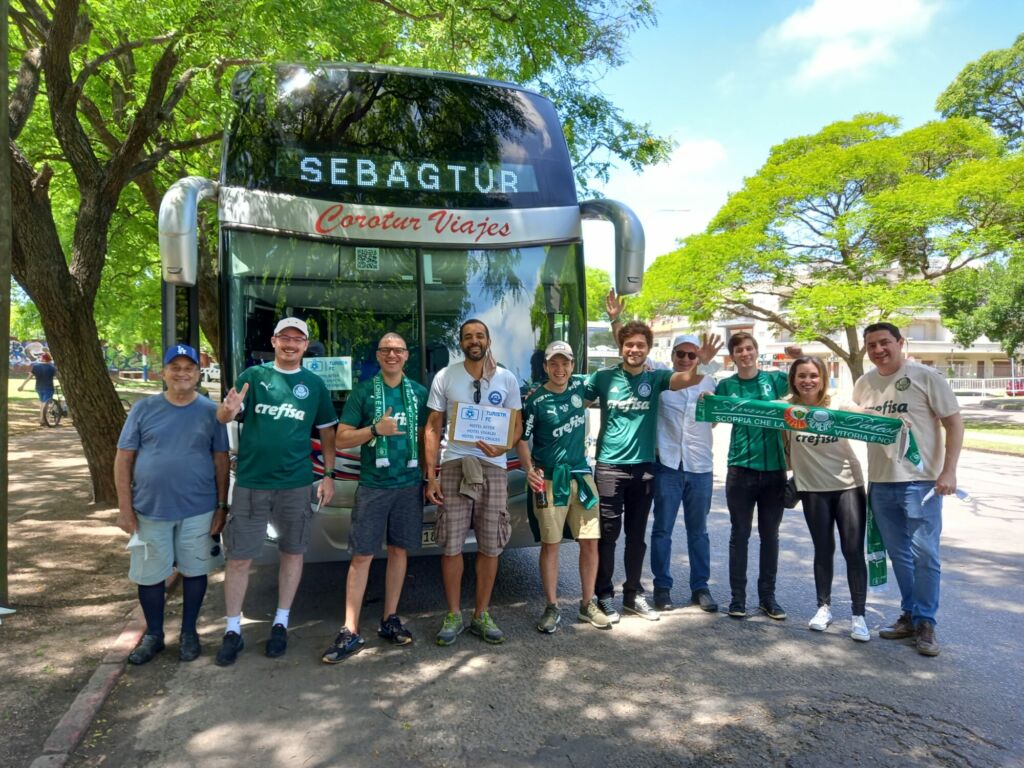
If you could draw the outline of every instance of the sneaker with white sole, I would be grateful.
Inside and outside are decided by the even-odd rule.
[[[867,626],[864,615],[854,615],[852,618],[850,636],[854,641],[865,642],[869,641],[871,637],[870,632]]]
[[[808,624],[809,629],[816,631],[825,631],[834,619],[829,605],[822,605]]]
[[[656,621],[660,620],[660,614],[648,603],[643,595],[637,593],[632,601],[624,598],[623,603],[623,612],[632,614],[651,621]]]
[[[606,598],[596,598],[596,603],[601,610],[612,624],[619,623],[620,619],[620,615],[615,607],[614,599],[610,597]]]
[[[547,634],[553,634],[558,628],[561,622],[561,618],[557,604],[548,604],[542,616],[536,625],[537,631]]]
[[[580,622],[587,622],[596,627],[602,629],[612,629],[612,622],[609,618],[594,601],[580,603],[578,618]]]

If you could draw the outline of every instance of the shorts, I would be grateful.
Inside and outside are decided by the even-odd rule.
[[[286,554],[304,554],[310,543],[313,513],[312,503],[313,485],[307,485],[291,489],[250,489],[235,485],[233,492],[232,502],[225,529],[226,557],[230,560],[251,560],[260,556],[266,539],[268,522],[272,523],[278,535],[278,550]]]
[[[555,506],[551,504],[553,500],[552,485],[550,479],[545,482],[549,506],[545,508],[534,507],[534,513],[537,518],[540,530],[541,542],[547,544],[556,544],[562,540],[564,525],[568,521],[573,538],[577,540],[600,539],[599,508],[596,488],[593,478],[589,472],[585,473],[572,473],[572,485],[570,493],[569,504],[562,506]],[[585,509],[578,497],[577,483],[582,481],[589,485],[595,499],[595,504],[589,509]]]
[[[210,532],[214,511],[178,520],[166,520],[150,518],[137,513],[137,531],[139,539],[146,544],[142,547],[130,547],[129,581],[144,586],[159,584],[171,575],[175,566],[184,577],[208,575],[220,562],[220,544],[210,536]]]
[[[444,504],[438,507],[436,523],[436,541],[443,555],[453,556],[461,553],[470,528],[475,531],[478,551],[482,554],[495,557],[501,554],[511,535],[511,524],[507,506],[507,470],[484,461],[480,462],[484,479],[480,500],[476,501],[459,493],[462,476],[462,462],[452,461],[441,465],[440,476],[441,489],[445,500]]]
[[[423,494],[422,485],[418,483],[414,486],[402,488],[373,488],[362,485],[357,486],[351,517],[349,537],[349,551],[356,555],[372,555],[379,551],[386,539],[387,545],[413,551],[419,549],[422,543],[423,513]]]
[[[47,402],[53,399],[55,390],[51,388],[52,389],[41,389],[37,390],[37,394],[40,402]]]

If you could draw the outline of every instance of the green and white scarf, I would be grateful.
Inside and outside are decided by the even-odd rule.
[[[916,467],[921,468],[921,457],[912,433],[900,419],[786,402],[706,395],[697,402],[696,417],[698,421],[738,424],[742,426],[797,431],[888,445],[900,441],[900,455]]]
[[[409,458],[406,465],[410,469],[418,466],[418,441],[419,405],[418,398],[408,378],[404,374],[401,381],[405,430],[405,435],[397,435],[389,437],[396,440],[407,439],[409,449]],[[374,414],[373,423],[377,424],[385,415],[385,385],[382,373],[378,372],[373,378]],[[384,468],[391,466],[388,456],[387,436],[381,435],[372,439],[369,444],[375,448],[375,463],[377,467]]]

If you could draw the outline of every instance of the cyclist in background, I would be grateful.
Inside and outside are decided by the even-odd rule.
[[[19,386],[18,391],[22,391],[30,379],[35,379],[35,388],[40,401],[39,423],[43,426],[49,426],[44,416],[47,405],[54,398],[54,381],[57,374],[56,366],[52,362],[52,358],[48,352],[43,352],[40,356],[39,361],[32,364],[28,376],[23,383]]]

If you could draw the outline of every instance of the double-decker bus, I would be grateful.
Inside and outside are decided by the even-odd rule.
[[[377,372],[374,350],[384,332],[399,332],[411,350],[405,373],[428,387],[437,370],[462,358],[457,336],[462,321],[477,317],[489,326],[495,358],[529,389],[542,375],[543,347],[554,339],[566,340],[577,352],[577,369],[586,372],[587,323],[581,220],[606,219],[614,226],[617,292],[634,294],[641,286],[644,247],[642,226],[629,208],[608,199],[578,203],[569,152],[553,104],[538,94],[508,83],[422,70],[333,64],[312,67],[285,65],[241,71],[233,83],[234,114],[224,135],[220,181],[191,177],[180,180],[164,196],[159,218],[164,300],[164,344],[198,340],[197,207],[206,198],[217,204],[221,383],[226,390],[244,368],[273,359],[270,341],[276,321],[285,314],[303,318],[310,327],[310,355],[303,364],[324,376],[339,412],[354,385]],[[346,559],[349,521],[359,469],[358,449],[338,451],[336,491],[332,504],[317,511],[310,561]],[[515,547],[537,544],[526,510],[525,477],[512,453],[509,463],[509,503]],[[424,506],[423,552],[432,552],[435,508]],[[313,473],[324,473],[318,441],[312,440]]]

